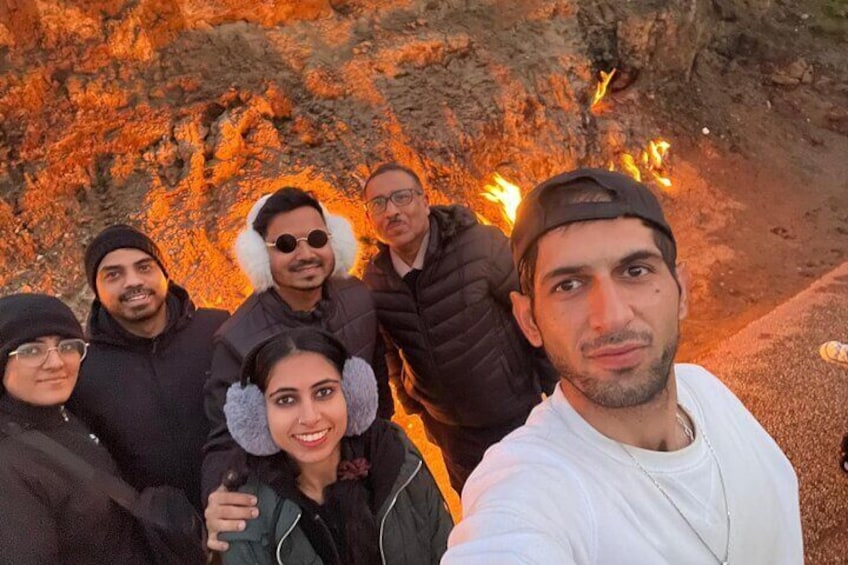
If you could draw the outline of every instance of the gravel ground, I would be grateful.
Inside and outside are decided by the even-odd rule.
[[[722,343],[718,348],[696,361],[717,374],[740,398],[775,439],[793,463],[799,478],[806,561],[810,565],[848,563],[848,474],[842,472],[838,465],[841,439],[848,430],[848,368],[825,363],[819,356],[818,347],[827,340],[848,341],[848,263],[844,263],[793,298]]]

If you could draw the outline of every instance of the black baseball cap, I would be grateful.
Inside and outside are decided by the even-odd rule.
[[[524,256],[537,239],[552,229],[574,222],[631,217],[642,219],[658,229],[670,238],[676,256],[676,243],[671,229],[664,216],[661,205],[654,194],[643,184],[624,174],[600,169],[583,168],[555,176],[541,183],[523,198],[517,211],[516,221],[510,238],[514,262],[518,268]],[[590,201],[572,202],[568,192],[589,187],[606,189],[610,201]]]

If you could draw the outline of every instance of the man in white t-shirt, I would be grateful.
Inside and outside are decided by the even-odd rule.
[[[786,456],[741,403],[717,378],[698,365],[673,365],[679,337],[679,322],[687,313],[686,273],[676,265],[676,243],[657,199],[645,186],[622,175],[601,170],[583,169],[550,178],[524,197],[510,243],[521,280],[521,293],[512,293],[514,313],[530,343],[544,348],[562,378],[553,395],[533,410],[526,424],[489,449],[462,492],[464,519],[452,533],[443,564],[722,564],[770,565],[803,563],[797,478]]]

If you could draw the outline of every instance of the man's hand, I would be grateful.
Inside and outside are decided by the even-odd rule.
[[[210,550],[223,552],[229,548],[228,543],[218,540],[218,533],[241,531],[245,529],[247,520],[256,518],[259,514],[256,497],[249,494],[229,491],[222,485],[209,495],[207,506],[204,513],[208,532],[207,546]]]

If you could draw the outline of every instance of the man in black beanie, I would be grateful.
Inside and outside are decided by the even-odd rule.
[[[101,438],[115,458],[125,479],[136,488],[167,485],[182,489],[195,506],[200,509],[200,472],[203,445],[209,430],[203,407],[203,389],[211,364],[213,334],[229,315],[223,311],[196,307],[185,290],[168,279],[164,257],[157,245],[145,234],[128,225],[114,225],[105,229],[88,245],[85,255],[86,276],[95,296],[88,319],[87,332],[91,345],[88,359],[80,374],[80,382],[68,404]]]

